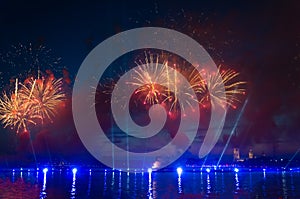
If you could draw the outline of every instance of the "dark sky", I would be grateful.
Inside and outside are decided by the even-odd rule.
[[[0,43],[2,56],[13,49],[11,45],[35,43],[42,44],[52,50],[53,56],[62,57],[60,68],[66,67],[72,80],[86,55],[99,43],[109,37],[119,32],[138,27],[156,26],[174,29],[190,36],[200,43],[210,54],[216,63],[230,67],[240,72],[242,79],[247,81],[247,93],[246,97],[236,110],[230,110],[227,117],[225,128],[219,143],[214,150],[215,155],[219,153],[235,123],[237,117],[246,98],[248,102],[236,128],[236,134],[230,143],[230,147],[239,146],[244,155],[251,146],[257,154],[264,152],[271,155],[275,152],[281,154],[293,154],[300,146],[300,27],[300,4],[296,1],[282,2],[276,1],[253,1],[246,3],[238,2],[223,3],[204,1],[185,1],[169,3],[158,1],[135,1],[125,2],[108,1],[104,2],[44,1],[39,2],[31,1],[7,1],[1,1],[0,12]],[[75,154],[83,156],[87,153],[79,140],[72,122],[71,104],[68,100],[68,106],[64,109],[55,124],[38,128],[32,131],[35,149],[43,157],[69,157]],[[22,147],[31,150],[22,140],[22,135],[15,135],[10,131],[1,127],[0,156],[2,160],[9,160],[20,156],[25,158]],[[7,85],[10,76],[17,76],[22,71],[27,71],[26,67],[14,69],[8,63],[1,63],[1,74],[2,84]],[[229,148],[227,153],[231,153],[232,148]]]

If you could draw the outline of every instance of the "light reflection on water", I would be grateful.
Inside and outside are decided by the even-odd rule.
[[[148,198],[151,199],[153,198],[152,185],[152,172],[149,172],[148,175]]]
[[[209,173],[203,172],[185,172],[179,175],[175,172],[165,172],[129,173],[116,171],[112,172],[108,171],[104,172],[90,171],[79,171],[75,173],[63,171],[40,172],[32,170],[33,171],[20,171],[0,172],[0,198],[14,198],[23,197],[28,195],[34,198],[118,198],[145,198],[149,199],[162,198],[281,198],[300,198],[300,172],[224,172],[225,173],[213,172]]]
[[[122,186],[122,173],[120,170],[119,174],[119,178],[118,189],[118,198],[121,198]]]
[[[71,197],[69,198],[74,199],[76,195],[76,173],[73,173],[73,177],[71,191]]]
[[[287,173],[283,172],[282,173],[282,184],[283,196],[286,197],[288,196],[288,190],[286,180],[286,175],[285,174]]]
[[[210,193],[211,186],[210,183],[210,177],[208,172],[207,174],[207,180],[206,178],[207,186],[207,193]]]
[[[42,190],[40,196],[41,199],[46,198],[47,195],[46,190],[47,176],[47,172],[44,172],[43,177],[43,183]]]
[[[182,194],[182,190],[181,181],[181,174],[178,174],[178,194]]]
[[[238,187],[240,186],[239,183],[238,173],[235,173],[235,180],[236,190],[237,190],[241,189]]]
[[[90,170],[89,174],[88,183],[87,195],[88,199],[90,197],[91,187],[91,178],[92,174]]]

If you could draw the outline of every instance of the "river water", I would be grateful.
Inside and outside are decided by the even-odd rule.
[[[136,198],[140,199],[145,198],[170,198],[174,199],[179,198],[272,198],[300,198],[300,175],[299,171],[251,172],[184,172],[180,175],[175,172],[130,173],[115,171],[85,171],[78,169],[77,173],[70,171],[55,171],[49,170],[48,172],[23,170],[21,171],[4,171],[0,172],[0,198],[6,199],[31,198],[48,198],[52,199],[69,198]]]

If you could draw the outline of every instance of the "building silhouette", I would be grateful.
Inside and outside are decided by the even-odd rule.
[[[240,159],[240,155],[239,148],[235,147],[233,150],[234,161],[239,161]]]
[[[253,159],[254,158],[254,154],[252,148],[249,149],[248,157],[249,159]]]

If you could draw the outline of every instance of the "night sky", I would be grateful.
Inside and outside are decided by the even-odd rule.
[[[86,159],[93,160],[84,147],[79,139],[74,126],[71,110],[71,97],[72,83],[82,62],[91,50],[101,42],[119,32],[140,27],[163,27],[173,29],[188,35],[200,43],[207,51],[216,63],[240,72],[240,79],[247,81],[246,87],[247,92],[236,110],[230,109],[227,116],[224,130],[217,145],[211,155],[218,155],[223,148],[234,125],[245,101],[248,101],[226,153],[231,156],[233,147],[239,147],[245,157],[249,148],[253,148],[254,153],[259,156],[263,152],[270,156],[274,154],[289,157],[300,148],[300,22],[300,3],[296,1],[283,2],[261,1],[246,3],[238,2],[222,3],[203,1],[182,1],[178,3],[163,3],[159,1],[102,2],[102,3],[63,1],[43,1],[39,2],[29,1],[7,1],[1,1],[0,12],[0,47],[1,58],[0,62],[1,90],[9,89],[11,77],[23,77],[26,72],[33,68],[29,65],[23,64],[22,60],[11,60],[17,63],[13,66],[7,62],[12,57],[5,57],[7,53],[13,50],[12,45],[43,45],[51,50],[51,58],[45,58],[45,62],[53,62],[52,56],[60,59],[59,63],[52,64],[46,63],[43,69],[49,69],[59,76],[63,75],[62,69],[67,69],[71,82],[66,88],[68,98],[53,124],[38,125],[27,134],[17,134],[8,128],[0,127],[0,162],[7,164],[18,161],[33,161],[32,150],[29,140],[31,135],[33,147],[39,161],[47,161],[55,159],[72,161],[80,159]],[[187,153],[192,156],[196,154],[196,141]]]

